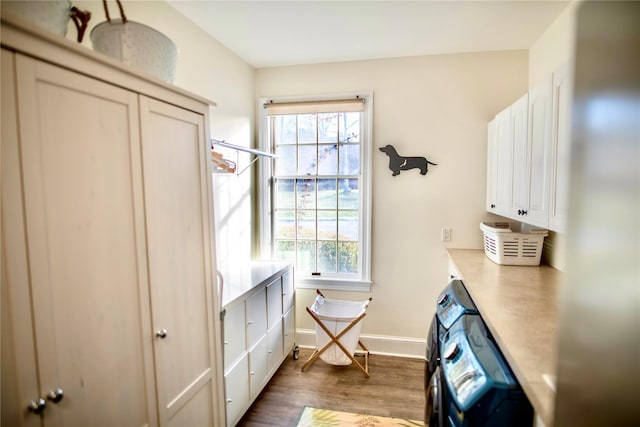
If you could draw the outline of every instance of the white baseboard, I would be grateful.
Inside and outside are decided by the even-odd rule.
[[[426,339],[421,339],[406,337],[361,334],[360,339],[372,354],[387,355],[399,357],[416,358],[424,359],[426,350]],[[301,329],[296,329],[296,344],[301,347],[306,348],[316,348],[315,334],[315,330]]]

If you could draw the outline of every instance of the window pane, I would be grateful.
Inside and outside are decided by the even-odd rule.
[[[286,238],[295,239],[295,225],[294,221],[295,217],[295,210],[277,210],[275,214],[275,238],[279,239]]]
[[[329,145],[318,145],[318,175],[338,175],[338,159],[337,144],[333,144]]]
[[[338,211],[338,232],[339,240],[357,241],[359,234],[358,218],[359,212],[357,211]]]
[[[337,273],[337,242],[330,242],[322,241],[318,243],[318,271],[325,273]]]
[[[303,115],[298,115],[298,143],[303,144],[309,143],[314,144],[317,142],[316,136],[316,114],[305,114]]]
[[[338,273],[358,273],[358,243],[354,242],[338,242]]]
[[[297,238],[306,240],[311,239],[316,239],[316,210],[297,210]]]
[[[318,114],[318,143],[325,143],[338,142],[338,113],[327,113],[323,114]]]
[[[298,175],[316,175],[317,171],[317,145],[298,145]]]
[[[295,196],[294,179],[277,179],[276,184],[275,205],[277,209],[292,209],[295,207],[294,198]]]
[[[337,240],[337,212],[334,210],[327,211],[321,210],[317,211],[318,239],[321,240]]]
[[[342,210],[343,209],[359,209],[359,179],[338,179],[338,208]]]
[[[298,179],[297,182],[297,205],[296,203],[298,209],[315,209],[316,205],[315,200],[315,179]]]
[[[275,161],[275,174],[280,176],[285,175],[296,175],[296,145],[290,146],[277,146],[275,154],[279,157]]]
[[[358,175],[360,170],[360,145],[356,144],[350,144],[346,145],[342,144],[339,147],[339,174],[344,175]]]
[[[317,186],[318,192],[317,201],[318,209],[336,209],[337,205],[336,179],[317,179]]]
[[[360,142],[360,113],[356,112],[343,112],[339,114],[339,142]]]
[[[276,250],[276,258],[281,260],[285,260],[293,262],[295,261],[295,241],[291,240],[279,240],[275,242]]]
[[[274,141],[275,145],[286,144],[296,144],[296,115],[282,115],[273,117],[274,129]]]
[[[297,241],[297,261],[296,266],[298,270],[303,271],[316,271],[316,266],[315,261],[316,257],[315,248],[315,241]]]

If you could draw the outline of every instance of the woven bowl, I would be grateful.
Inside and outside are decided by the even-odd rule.
[[[95,26],[92,30],[90,36],[93,48],[95,50],[155,76],[166,82],[173,83],[175,78],[178,50],[175,44],[167,36],[149,26],[128,20],[124,24],[121,19],[111,19],[111,22],[105,21]]]

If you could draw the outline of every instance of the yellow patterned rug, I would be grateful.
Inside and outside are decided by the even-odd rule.
[[[307,407],[305,408],[296,427],[340,427],[344,426],[367,427],[410,427],[425,426],[424,422],[415,420],[358,414]]]

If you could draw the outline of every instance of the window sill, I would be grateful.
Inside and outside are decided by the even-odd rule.
[[[310,278],[308,277],[302,278],[296,277],[296,289],[309,289],[332,290],[349,291],[370,292],[372,283],[372,281],[362,280],[354,280],[334,278]]]

